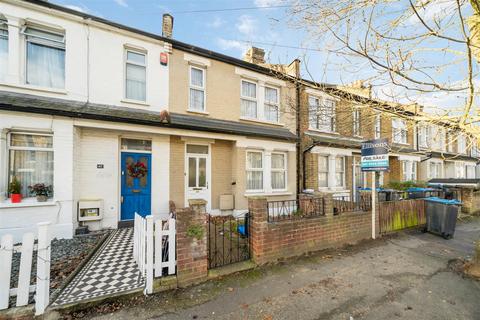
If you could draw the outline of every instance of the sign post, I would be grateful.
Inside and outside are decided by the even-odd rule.
[[[372,239],[375,239],[376,235],[376,180],[377,172],[382,171],[389,171],[389,147],[387,139],[377,139],[368,141],[362,143],[361,154],[361,170],[364,172],[372,171],[372,190],[371,194],[372,208]]]

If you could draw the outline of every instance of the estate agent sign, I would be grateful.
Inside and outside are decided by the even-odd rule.
[[[387,139],[383,138],[384,139],[379,139],[367,141],[362,143],[361,152],[361,171],[385,171],[389,170],[389,148]]]

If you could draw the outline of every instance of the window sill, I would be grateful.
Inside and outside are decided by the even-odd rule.
[[[246,197],[263,196],[284,196],[293,195],[293,193],[292,192],[284,191],[279,191],[277,192],[272,192],[268,193],[264,192],[247,192],[243,195]]]
[[[10,83],[0,82],[0,86],[5,86],[22,89],[37,91],[57,94],[66,95],[68,94],[67,90],[63,89],[45,87],[32,85],[26,84],[14,84]]]
[[[394,141],[393,144],[406,146],[410,146],[410,144],[409,143],[397,142]]]
[[[282,123],[269,121],[252,118],[244,117],[240,117],[240,120],[243,121],[253,122],[257,123],[273,125],[280,126],[286,126]]]
[[[187,112],[197,114],[205,115],[209,115],[209,113],[205,111],[195,110],[191,109],[187,109]]]
[[[15,208],[34,207],[51,206],[55,206],[57,203],[57,201],[53,199],[49,199],[45,202],[39,202],[34,198],[26,198],[21,200],[23,201],[19,203],[11,203],[10,199],[4,199],[6,200],[0,202],[0,209],[5,208]]]
[[[151,105],[144,101],[134,100],[126,99],[122,99],[121,102],[123,103],[139,105],[145,106],[149,106]]]

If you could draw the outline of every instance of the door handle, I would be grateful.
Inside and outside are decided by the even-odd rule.
[[[124,201],[124,197],[122,195],[121,197],[121,203],[125,202]]]

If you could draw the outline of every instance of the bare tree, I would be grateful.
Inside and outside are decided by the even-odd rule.
[[[318,49],[324,49],[342,58],[341,71],[354,69],[361,64],[363,68],[359,74],[368,77],[378,96],[406,104],[424,100],[435,95],[455,96],[459,102],[455,105],[432,105],[416,120],[430,122],[443,126],[447,123],[451,127],[464,132],[473,137],[479,137],[480,109],[478,103],[478,63],[476,59],[480,57],[480,5],[478,0],[407,0],[403,1],[383,0],[304,0],[292,2],[290,26],[306,31],[310,40],[310,46],[318,44]],[[388,91],[381,91],[386,87],[393,89]]]

